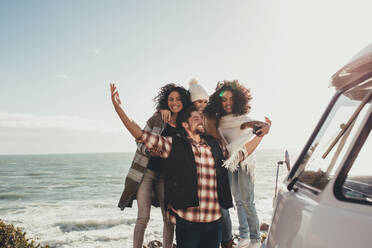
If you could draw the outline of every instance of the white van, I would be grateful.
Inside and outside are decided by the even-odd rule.
[[[274,209],[272,221],[266,241],[263,247],[270,248],[362,248],[372,247],[372,140],[370,134],[372,123],[371,115],[372,77],[372,44],[355,56],[352,61],[333,75],[331,79],[331,85],[335,87],[336,91],[315,129],[283,183],[280,187],[274,201]]]

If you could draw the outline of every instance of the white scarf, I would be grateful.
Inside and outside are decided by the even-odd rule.
[[[232,171],[238,170],[239,165],[243,171],[250,175],[254,182],[254,177],[255,159],[253,153],[244,160],[240,162],[240,153],[248,154],[245,149],[245,144],[255,136],[251,128],[249,128],[242,130],[240,129],[240,125],[245,122],[254,121],[246,115],[237,116],[229,115],[223,116],[220,120],[218,130],[225,143],[226,147],[229,152],[230,156],[222,165]]]

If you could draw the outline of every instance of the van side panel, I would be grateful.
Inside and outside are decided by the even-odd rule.
[[[280,191],[278,195],[275,211],[269,233],[266,248],[291,248],[312,247],[305,245],[306,237],[311,221],[311,214],[318,205],[315,201],[305,195],[298,192],[297,193],[285,191]]]

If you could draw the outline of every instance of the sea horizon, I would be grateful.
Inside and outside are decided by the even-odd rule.
[[[59,152],[43,153],[0,153],[0,156],[5,156],[12,155],[17,156],[17,155],[21,156],[28,155],[73,155],[96,154],[109,154],[128,153],[133,153],[135,149],[135,147],[133,151],[105,151],[93,152],[95,151],[89,152],[66,152],[68,153],[63,152]],[[266,151],[284,151],[289,149],[281,148],[258,148],[255,150],[259,152]]]

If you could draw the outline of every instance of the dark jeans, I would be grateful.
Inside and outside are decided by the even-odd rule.
[[[176,229],[176,234],[177,248],[219,248],[221,242],[222,232],[222,228],[221,219],[210,223],[202,223],[190,222],[178,217],[177,216]]]

